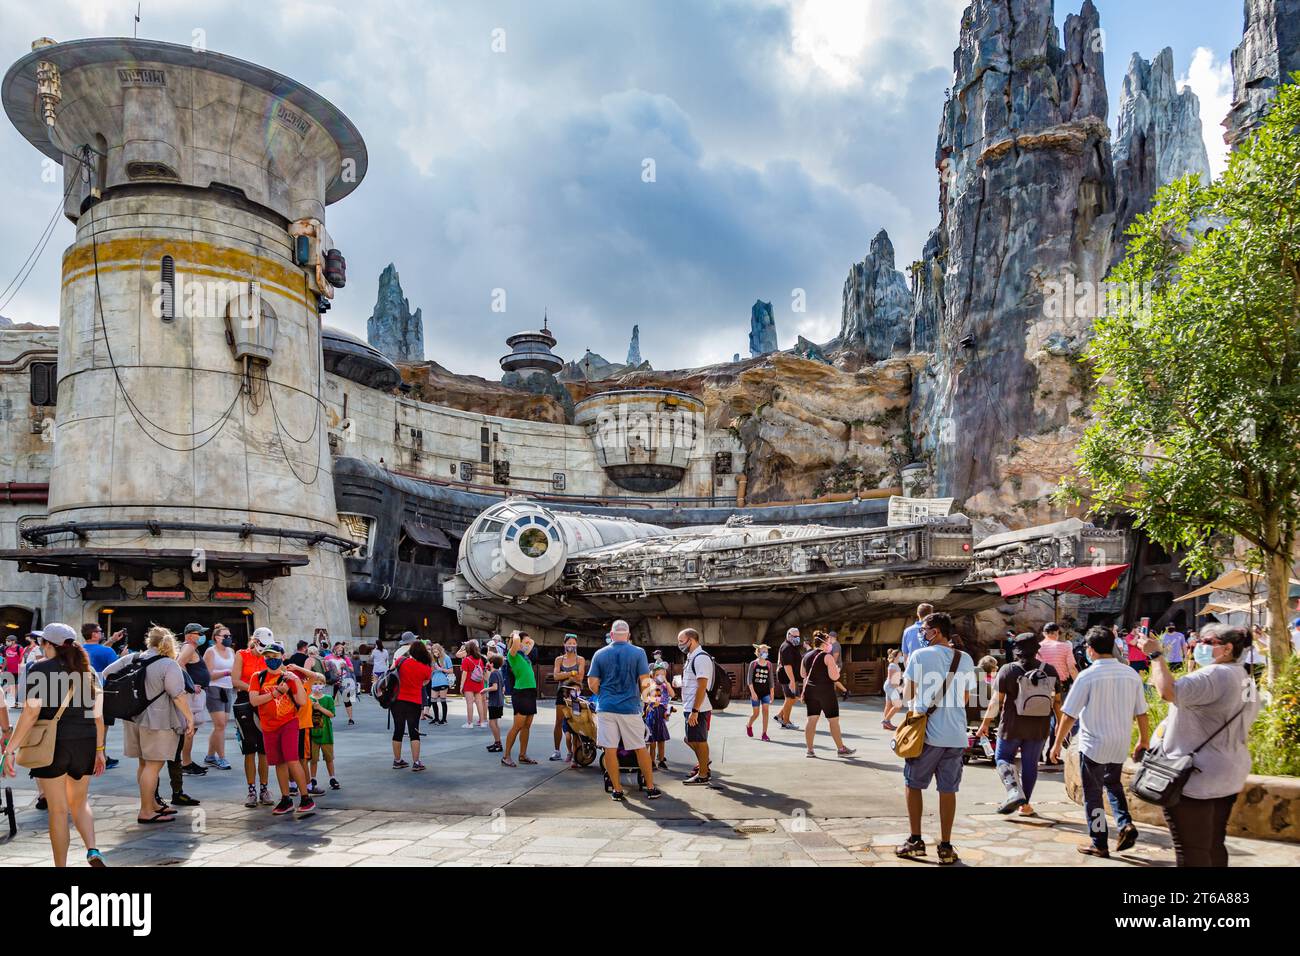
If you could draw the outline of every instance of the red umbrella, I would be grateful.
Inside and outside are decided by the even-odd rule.
[[[1055,621],[1057,604],[1060,594],[1071,594],[1098,598],[1106,596],[1129,565],[1121,564],[1049,569],[995,579],[1002,596],[1009,598],[1041,591],[1052,593]]]

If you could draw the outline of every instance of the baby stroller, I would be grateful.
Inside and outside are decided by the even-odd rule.
[[[583,767],[591,765],[595,760],[597,755],[595,718],[590,702],[582,698],[576,689],[568,688],[562,697],[559,706],[567,731],[573,734],[577,745],[573,755],[574,764]]]
[[[620,777],[625,773],[635,772],[638,790],[643,792],[646,788],[644,776],[641,771],[634,751],[627,751],[621,747],[617,749],[618,763],[618,770]],[[612,792],[615,787],[606,769],[603,774],[604,788],[607,793]]]

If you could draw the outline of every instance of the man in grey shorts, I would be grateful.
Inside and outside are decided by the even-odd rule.
[[[612,785],[611,797],[617,801],[626,800],[625,794],[619,788],[618,748],[634,752],[646,786],[645,797],[655,799],[662,795],[653,780],[653,768],[646,742],[646,732],[641,695],[650,682],[648,661],[644,650],[630,643],[630,628],[626,621],[616,620],[611,627],[612,642],[594,653],[588,673],[588,686],[598,698],[597,721],[597,745],[604,748],[604,765]]]

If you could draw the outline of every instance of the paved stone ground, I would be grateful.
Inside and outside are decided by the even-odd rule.
[[[656,803],[643,800],[632,785],[625,806],[607,799],[597,769],[573,770],[549,761],[552,711],[543,704],[530,750],[540,765],[508,770],[482,748],[491,740],[487,731],[462,729],[454,716],[464,705],[454,698],[450,726],[428,729],[422,756],[430,769],[422,774],[390,770],[391,754],[384,713],[367,699],[358,704],[356,726],[337,721],[338,775],[345,789],[317,799],[321,810],[307,819],[273,818],[268,808],[245,809],[242,769],[186,778],[188,791],[203,802],[169,825],[141,826],[135,822],[133,764],[127,760],[91,785],[98,845],[112,865],[282,865],[339,866],[444,865],[730,865],[752,866],[925,865],[898,861],[891,851],[907,834],[900,765],[879,725],[879,700],[846,704],[843,722],[847,742],[859,752],[849,761],[835,758],[828,735],[818,734],[819,760],[804,758],[802,734],[774,730],[771,744],[744,737],[747,707],[735,705],[713,721],[715,788],[686,788],[680,783],[691,765],[677,714],[668,756],[671,769],[657,780],[666,795]],[[966,865],[1170,866],[1174,858],[1166,831],[1146,827],[1136,849],[1107,861],[1084,858],[1073,849],[1085,839],[1082,810],[1066,799],[1060,772],[1042,774],[1035,796],[1036,818],[1003,817],[993,812],[1000,790],[991,764],[975,762],[965,769],[954,842]],[[34,809],[33,783],[22,775],[11,782],[19,807],[20,834],[0,847],[0,866],[51,864],[44,814]],[[1300,866],[1300,845],[1231,838],[1229,849],[1236,865]],[[929,813],[924,826],[933,866],[937,819]],[[121,729],[109,736],[109,753],[120,754]],[[70,860],[79,861],[84,849],[74,832]],[[935,811],[935,794],[929,793],[926,810]]]

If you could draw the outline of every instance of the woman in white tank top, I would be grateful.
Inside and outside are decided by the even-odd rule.
[[[220,769],[229,769],[230,765],[225,759],[225,733],[234,698],[234,691],[231,675],[236,659],[231,636],[228,628],[219,624],[213,627],[213,644],[205,653],[204,660],[211,677],[207,690],[206,710],[213,723],[205,763]]]

